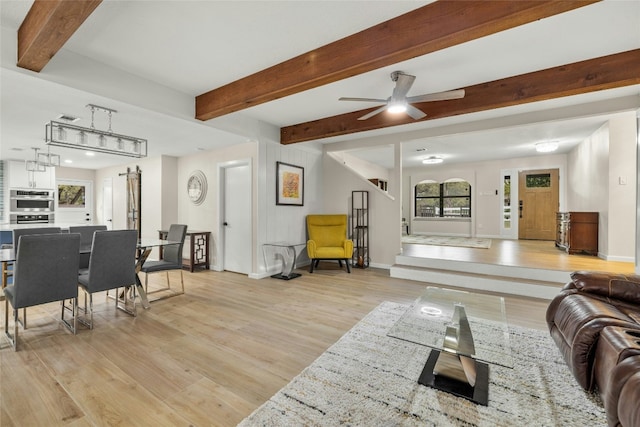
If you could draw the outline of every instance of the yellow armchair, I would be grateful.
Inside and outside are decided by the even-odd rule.
[[[346,265],[347,271],[351,272],[349,262],[353,253],[353,244],[352,240],[347,239],[347,215],[338,214],[334,215],[307,215],[307,228],[309,239],[307,242],[307,253],[311,261],[310,268],[310,273],[313,273],[313,269],[318,266],[320,260],[337,260],[342,268],[342,261],[344,260]]]

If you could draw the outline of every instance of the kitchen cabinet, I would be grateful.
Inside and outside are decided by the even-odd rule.
[[[581,253],[592,255],[597,255],[598,251],[598,212],[557,212],[557,228],[555,245],[559,248],[564,250],[570,254]]]
[[[45,172],[30,172],[26,170],[26,166],[24,161],[9,161],[6,163],[7,169],[5,172],[5,177],[7,180],[7,188],[27,188],[50,189],[55,189],[55,167],[47,167]]]

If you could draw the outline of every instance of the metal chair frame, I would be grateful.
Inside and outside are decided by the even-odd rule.
[[[150,295],[168,291],[172,292],[158,297],[154,300],[159,300],[175,296],[185,294],[182,261],[182,252],[186,236],[187,226],[180,224],[172,224],[167,235],[167,240],[172,241],[181,241],[176,251],[177,255],[179,268],[175,267],[168,269],[146,272],[143,264],[142,270],[145,274],[145,292]],[[165,271],[167,284],[165,287],[148,291],[148,282],[149,274],[157,273],[157,272]],[[169,271],[179,269],[180,273],[180,277],[181,291],[174,290],[171,286],[171,283],[169,275]]]

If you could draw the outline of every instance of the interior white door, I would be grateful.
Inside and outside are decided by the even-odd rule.
[[[251,270],[252,253],[251,190],[251,170],[249,164],[243,164],[236,166],[224,167],[224,201],[222,209],[222,213],[224,236],[224,244],[223,269],[244,274],[249,274]]]
[[[110,230],[113,228],[113,182],[112,178],[106,178],[103,182],[103,200],[102,205],[103,209],[102,216],[102,223],[107,226],[107,229]]]
[[[62,224],[73,224],[77,225],[88,224],[92,224],[94,215],[93,202],[93,185],[92,181],[61,179],[56,181],[57,189],[57,195],[55,215],[55,222]]]

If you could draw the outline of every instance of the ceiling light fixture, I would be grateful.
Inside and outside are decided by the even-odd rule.
[[[114,133],[111,128],[112,114],[117,112],[116,110],[91,104],[85,106],[91,109],[91,127],[88,128],[72,124],[55,121],[51,121],[45,125],[45,142],[49,145],[78,149],[89,151],[139,158],[147,156],[147,140],[140,138]],[[108,114],[109,123],[108,130],[104,131],[95,128],[94,123],[94,116],[96,110],[104,112]]]
[[[36,188],[35,172],[46,172],[48,167],[53,167],[60,166],[60,156],[52,153],[48,149],[46,153],[39,153],[40,148],[36,147],[31,147],[34,151],[34,160],[24,162],[28,177],[28,186],[32,188]]]
[[[393,114],[403,113],[407,111],[407,106],[406,102],[402,101],[391,100],[388,104],[387,109],[387,111]]]
[[[558,141],[546,141],[544,142],[539,142],[535,144],[535,148],[537,152],[543,153],[547,153],[552,152],[558,149],[559,145]]]
[[[438,164],[443,162],[443,159],[440,157],[435,156],[431,156],[427,158],[422,160],[422,163],[425,164]]]

